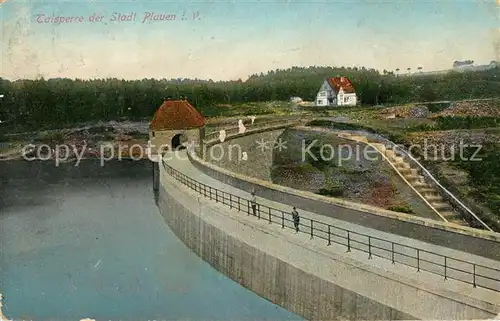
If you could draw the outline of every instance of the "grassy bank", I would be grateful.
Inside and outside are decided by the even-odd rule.
[[[280,151],[275,151],[273,155],[273,173],[272,178],[274,183],[331,197],[341,198],[390,210],[413,214],[423,217],[436,219],[435,215],[420,198],[413,193],[409,186],[405,185],[394,171],[381,157],[375,159],[357,151],[362,151],[362,144],[340,138],[335,135],[323,132],[307,131],[300,129],[287,129],[279,138],[287,142],[287,149]],[[303,144],[310,147],[303,160]],[[326,152],[321,146],[332,146]],[[356,157],[349,157],[350,152],[354,152]]]

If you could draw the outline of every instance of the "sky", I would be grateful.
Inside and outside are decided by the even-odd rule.
[[[84,79],[113,77],[127,79],[160,78],[194,78],[219,80],[246,79],[250,74],[299,66],[361,66],[383,70],[390,70],[423,67],[424,71],[449,69],[455,60],[474,60],[476,64],[486,64],[493,60],[500,61],[500,5],[499,0],[413,0],[367,1],[353,0],[333,1],[329,0],[219,1],[146,1],[140,0],[104,1],[100,0],[36,1],[0,0],[1,34],[1,77],[13,80],[22,78],[26,79],[63,77]],[[58,22],[54,17],[74,18],[72,22]],[[103,16],[100,21],[88,21],[91,16]],[[129,21],[118,21],[118,14],[128,17]],[[162,14],[164,20],[153,20]]]

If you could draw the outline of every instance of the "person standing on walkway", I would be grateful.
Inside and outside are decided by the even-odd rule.
[[[298,211],[297,212],[296,207],[293,207],[292,213],[293,219],[294,224],[296,232],[297,234],[299,231],[299,227],[300,219]]]
[[[252,192],[251,195],[251,203],[252,211],[254,216],[257,216],[256,210],[257,206],[256,197],[255,192]]]

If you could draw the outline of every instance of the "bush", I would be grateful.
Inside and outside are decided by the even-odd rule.
[[[97,134],[112,133],[115,131],[113,127],[111,126],[99,126],[95,127],[92,127],[86,130],[91,134]]]
[[[331,181],[327,181],[327,182],[323,188],[320,188],[317,194],[325,196],[338,197],[340,197],[344,195],[344,188],[340,185],[336,183]]]
[[[490,127],[495,127],[500,125],[500,118],[494,117],[488,117],[466,116],[442,116],[437,119],[437,127],[442,130],[453,129],[472,129]]]
[[[388,210],[404,213],[410,214],[414,214],[414,212],[408,203],[400,203],[400,204],[394,205],[389,207]]]
[[[305,163],[302,163],[295,168],[298,172],[304,173],[308,173],[317,171],[317,170],[314,166],[309,163],[303,162]]]
[[[369,170],[363,169],[358,169],[350,167],[344,166],[340,166],[336,168],[339,173],[342,173],[350,175],[357,175],[366,173]]]
[[[428,109],[431,113],[437,113],[449,107],[452,104],[449,102],[445,102],[441,103],[432,103],[426,104],[426,105]]]
[[[397,144],[408,145],[409,145],[409,143],[405,135],[398,132],[394,132],[390,133],[387,133],[385,136],[391,141]]]
[[[127,134],[129,135],[136,139],[143,139],[148,140],[149,138],[149,133],[142,133],[138,131],[134,131]],[[110,137],[114,137],[115,136],[111,134]]]
[[[465,129],[476,129],[483,128],[496,127],[500,125],[500,118],[496,117],[488,117],[466,116],[441,116],[437,118],[434,125],[423,124],[409,128],[408,131],[431,131],[442,130]]]
[[[62,143],[64,140],[64,136],[65,136],[62,132],[58,131],[53,131],[55,132],[50,132],[43,134],[40,135],[39,140],[43,143],[52,146]]]
[[[312,154],[316,157],[316,160],[312,158],[307,157],[307,160],[311,165],[319,170],[323,171],[324,170],[329,166],[334,164],[327,160],[326,160],[322,157],[321,156],[319,150],[321,149],[318,147],[312,147],[310,150]]]
[[[325,127],[338,130],[363,130],[367,131],[371,133],[377,133],[375,132],[377,131],[370,127],[358,124],[357,124],[338,122],[327,120],[314,120],[307,123],[306,126],[310,126]]]
[[[321,188],[317,193],[317,194],[325,196],[336,197],[341,197],[345,194],[344,193],[343,189],[339,187],[328,189],[330,188]]]

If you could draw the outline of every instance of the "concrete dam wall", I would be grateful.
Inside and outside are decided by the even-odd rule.
[[[445,290],[429,289],[423,284],[349,258],[326,250],[324,246],[307,237],[301,238],[285,233],[277,224],[270,224],[230,209],[219,203],[209,201],[193,191],[181,185],[159,165],[159,189],[158,206],[165,220],[174,233],[192,250],[215,269],[247,288],[274,303],[309,320],[397,320],[420,319],[480,319],[493,317],[492,312],[480,302],[471,300]]]

